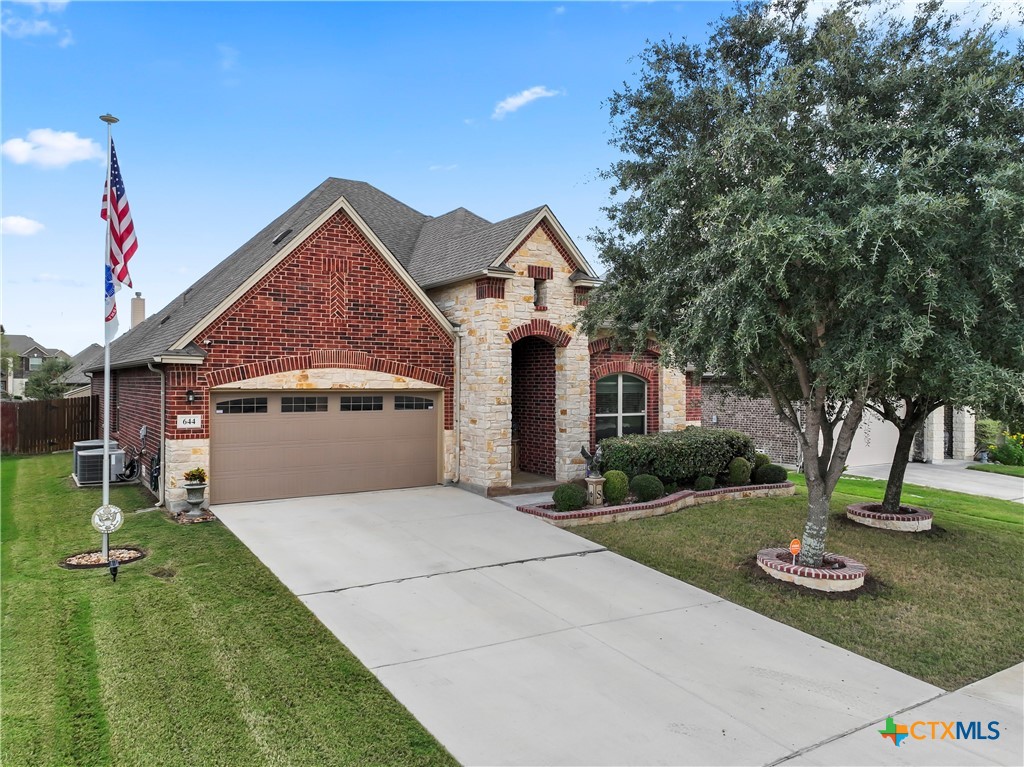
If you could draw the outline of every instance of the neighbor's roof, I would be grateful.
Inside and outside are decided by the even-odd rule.
[[[71,359],[72,366],[63,377],[64,382],[70,384],[88,384],[90,379],[84,372],[102,364],[103,346],[97,343],[93,343],[75,355]]]
[[[435,218],[421,213],[364,182],[330,177],[248,241],[156,314],[149,317],[111,344],[111,365],[118,368],[145,364],[168,350],[281,251],[291,247],[293,239],[343,197],[419,286],[426,288],[456,282],[485,272],[545,207],[541,206],[493,224],[462,207]],[[190,342],[183,350],[174,351],[175,356],[205,357],[205,351]],[[86,370],[97,369],[96,362]]]
[[[4,337],[10,349],[17,353],[20,357],[34,348],[38,349],[46,356],[68,356],[64,352],[59,349],[46,347],[36,341],[31,337],[26,335],[10,334],[5,333]]]

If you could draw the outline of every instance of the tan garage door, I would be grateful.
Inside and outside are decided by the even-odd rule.
[[[432,485],[439,482],[440,392],[318,392],[310,390],[297,392],[233,392],[211,396],[211,457],[210,491],[213,504]]]

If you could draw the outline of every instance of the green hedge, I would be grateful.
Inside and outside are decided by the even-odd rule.
[[[566,512],[575,511],[581,509],[586,505],[587,499],[587,494],[585,489],[573,483],[566,483],[557,487],[553,494],[553,501],[556,507],[559,512]]]
[[[602,471],[619,470],[632,477],[644,474],[651,474],[660,478],[665,482],[690,485],[699,476],[704,475],[726,479],[730,462],[738,456],[753,464],[755,460],[755,451],[752,439],[738,431],[691,426],[682,431],[608,438],[601,442],[603,452]]]

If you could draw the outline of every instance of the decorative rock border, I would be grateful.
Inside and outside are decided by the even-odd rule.
[[[774,578],[816,590],[830,592],[851,591],[863,586],[867,572],[867,566],[850,558],[827,552],[823,555],[823,567],[810,567],[794,564],[793,556],[787,548],[767,548],[758,552],[756,557],[757,563],[767,574]]]
[[[874,502],[867,502],[848,505],[845,510],[847,518],[859,524],[877,528],[907,532],[922,532],[932,529],[933,513],[922,508],[901,504],[900,508],[909,511],[894,514],[881,511],[881,504]]]
[[[58,564],[61,568],[72,570],[102,568],[106,568],[109,564],[108,560],[101,559],[103,552],[96,550],[91,550],[68,556]],[[142,549],[136,546],[122,546],[108,548],[108,556],[119,559],[119,565],[127,565],[138,561],[146,557],[147,553]],[[79,560],[95,560],[97,561],[74,561]]]
[[[720,488],[699,492],[684,490],[650,502],[599,507],[572,512],[558,512],[553,503],[517,506],[518,511],[539,517],[558,527],[564,528],[582,525],[637,519],[673,513],[687,507],[729,499],[792,496],[795,492],[795,485],[788,481],[783,483]]]

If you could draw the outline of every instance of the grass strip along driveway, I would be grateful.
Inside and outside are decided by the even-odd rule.
[[[1024,478],[1024,466],[1018,466],[998,464],[969,464],[966,468],[971,470]]]
[[[135,486],[111,488],[111,502],[126,511],[125,526],[111,536],[111,547],[135,545],[149,552],[148,558],[123,566],[115,584],[104,569],[69,571],[56,566],[65,556],[98,548],[101,537],[91,528],[90,515],[100,504],[99,489],[76,489],[69,478],[70,454],[32,458],[3,458],[2,481],[2,749],[0,759],[4,765],[213,765],[454,764],[450,756],[314,616],[219,522],[179,527],[159,512],[132,513],[153,503]]]
[[[758,549],[783,545],[801,536],[806,515],[806,488],[799,486],[795,497],[722,502],[689,508],[667,516],[576,528],[577,533],[620,554],[769,617],[945,689],[956,689],[1024,660],[1024,505],[910,485],[905,486],[902,502],[931,509],[935,515],[933,532],[912,534],[870,528],[845,520],[845,505],[882,498],[885,482],[842,478],[834,495],[827,549],[867,563],[871,579],[858,596],[830,596],[774,581],[759,571],[753,561]],[[790,475],[792,480],[802,484],[802,476]]]

